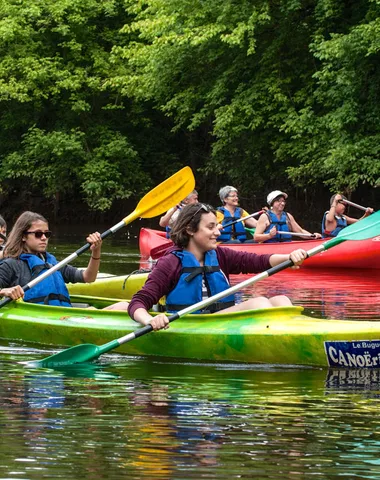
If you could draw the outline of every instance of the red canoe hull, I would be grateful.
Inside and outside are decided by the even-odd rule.
[[[141,257],[144,261],[151,257],[151,250],[160,250],[160,246],[164,249],[165,246],[169,247],[169,246],[173,245],[172,241],[166,238],[166,232],[164,231],[154,230],[145,228],[141,228],[139,236],[139,248]],[[158,252],[158,258],[160,256]]]
[[[308,268],[348,268],[371,269],[380,269],[380,235],[371,239],[354,241],[346,241],[330,249],[324,251],[310,258],[305,261],[303,267]],[[220,245],[221,247],[260,254],[274,253],[283,254],[289,253],[298,248],[309,250],[317,246],[326,241],[327,240],[309,240],[267,244],[228,244]],[[145,260],[149,258],[156,259],[163,255],[168,247],[172,246],[172,242],[166,238],[165,232],[149,229],[142,228],[140,231],[139,244],[141,257]]]

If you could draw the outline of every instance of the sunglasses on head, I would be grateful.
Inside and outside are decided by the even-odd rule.
[[[190,220],[190,223],[198,213],[202,210],[206,213],[210,213],[213,209],[210,205],[204,204],[200,204],[199,208],[198,208],[192,216]]]
[[[24,232],[25,235],[32,234],[34,234],[36,239],[41,239],[43,235],[48,239],[51,237],[52,233],[51,231],[42,231],[39,230],[35,231],[28,231]]]

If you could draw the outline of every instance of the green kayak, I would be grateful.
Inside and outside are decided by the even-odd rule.
[[[354,321],[324,320],[303,316],[301,307],[278,308],[211,315],[188,315],[173,322],[168,330],[151,333],[120,346],[114,352],[134,355],[155,356],[202,361],[258,363],[272,364],[380,368],[380,321]],[[101,345],[136,330],[140,326],[130,319],[126,312],[100,310],[116,300],[112,299],[78,296],[73,296],[71,300],[95,306],[98,309],[57,307],[25,303],[21,301],[13,302],[3,307],[0,312],[0,337],[12,341],[28,342],[61,348],[86,343]]]
[[[90,283],[83,283],[69,284],[67,285],[70,295],[83,295],[99,297],[126,299],[131,299],[134,293],[141,289],[147,279],[148,273],[140,273],[117,276],[102,276],[97,279],[96,282]]]

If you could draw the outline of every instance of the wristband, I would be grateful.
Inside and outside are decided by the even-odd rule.
[[[91,256],[91,259],[96,260],[100,260],[101,257],[95,257]]]

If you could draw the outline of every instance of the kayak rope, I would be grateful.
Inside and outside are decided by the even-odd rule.
[[[133,271],[128,275],[127,276],[124,281],[123,284],[122,290],[125,290],[126,285],[129,278],[133,275],[145,273],[149,273],[153,270],[151,269],[142,268],[134,271]]]

